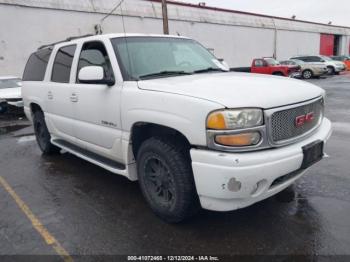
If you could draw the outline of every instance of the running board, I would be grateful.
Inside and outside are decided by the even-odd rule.
[[[85,160],[97,165],[110,171],[117,174],[126,175],[126,165],[102,156],[82,148],[64,140],[60,139],[52,139],[51,143],[79,157]]]

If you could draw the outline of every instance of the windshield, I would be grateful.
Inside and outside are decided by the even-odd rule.
[[[129,37],[125,38],[115,38],[111,40],[116,54],[125,80],[137,80],[145,78],[152,78],[172,76],[197,73],[214,72],[229,71],[218,60],[218,59],[202,46],[195,41],[188,39],[164,37]]]
[[[11,79],[0,79],[0,89],[13,88],[20,87],[21,85],[21,80],[18,78],[15,78]]]
[[[272,58],[266,58],[264,59],[268,64],[269,65],[273,66],[276,65],[280,65],[280,63],[276,60]]]

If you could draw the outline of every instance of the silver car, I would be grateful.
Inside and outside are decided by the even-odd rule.
[[[328,72],[327,66],[323,63],[316,63],[318,62],[310,63],[306,63],[300,60],[296,59],[291,59],[289,60],[281,61],[280,63],[283,65],[297,65],[301,67],[301,74],[304,79],[309,79],[313,77],[318,77],[327,74]]]

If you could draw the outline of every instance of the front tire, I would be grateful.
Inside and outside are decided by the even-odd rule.
[[[313,76],[313,74],[311,70],[304,70],[302,74],[303,78],[306,79],[311,79]]]
[[[199,202],[197,193],[195,187],[188,148],[187,150],[178,146],[169,139],[165,139],[153,137],[145,141],[141,146],[137,155],[137,161],[138,177],[141,190],[149,206],[158,217],[169,223],[178,223],[195,214],[199,209]]]
[[[335,73],[335,68],[331,66],[329,66],[327,67],[328,71],[329,76],[330,75],[334,75]]]
[[[34,114],[33,118],[34,130],[37,142],[43,154],[48,154],[46,155],[57,153],[61,150],[60,149],[52,144],[50,140],[51,140],[51,137],[46,125],[44,113],[41,111],[36,111]]]

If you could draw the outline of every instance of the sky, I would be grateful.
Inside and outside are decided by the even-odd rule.
[[[294,14],[297,19],[323,23],[327,23],[331,21],[333,25],[337,25],[350,26],[350,0],[275,0],[176,0],[179,1],[197,4],[200,2],[205,2],[209,6],[219,7],[243,11],[282,17],[291,18]]]

